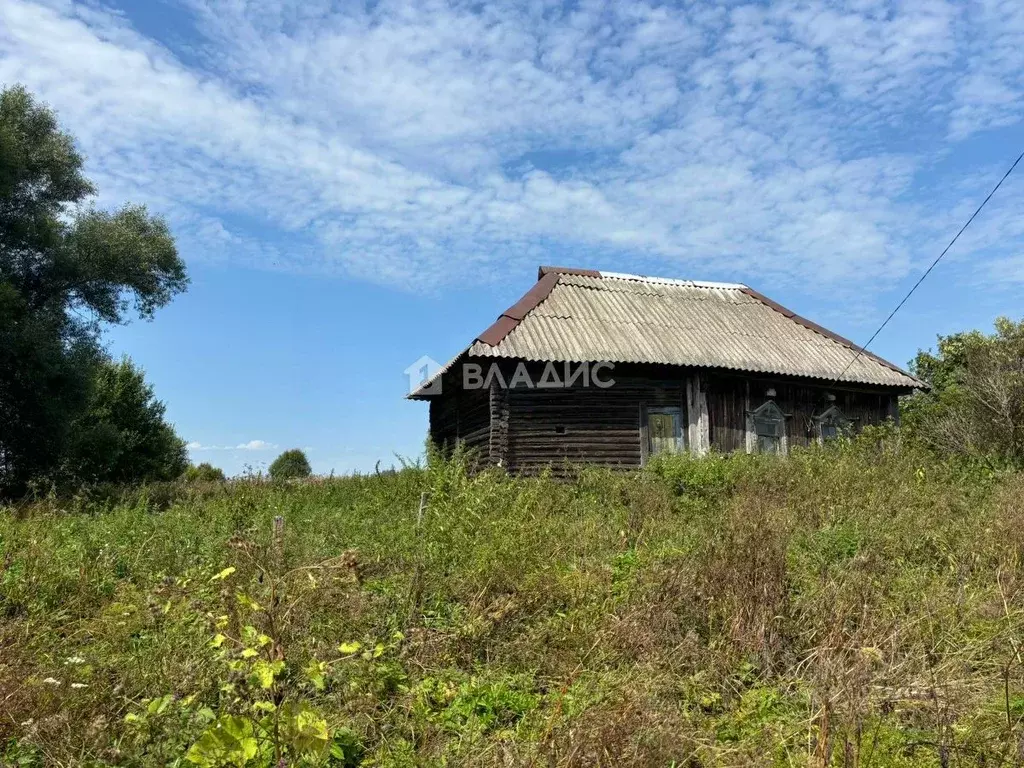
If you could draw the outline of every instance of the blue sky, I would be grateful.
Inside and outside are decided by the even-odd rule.
[[[58,110],[63,124],[78,137],[102,207],[140,201],[168,219],[189,266],[193,286],[153,320],[110,330],[110,351],[129,354],[145,368],[194,457],[234,472],[265,466],[281,448],[304,447],[318,472],[364,470],[421,452],[427,408],[404,400],[406,366],[425,354],[442,361],[455,354],[532,284],[539,263],[746,283],[846,336],[863,341],[966,219],[1024,145],[1024,5],[1016,0],[797,0],[775,3],[453,3],[406,0],[354,3],[319,0],[153,0],[117,3],[5,0],[0,5],[0,84],[23,83]],[[990,325],[998,314],[1020,317],[1024,269],[1024,171],[1013,177],[873,347],[901,365],[941,333]]]

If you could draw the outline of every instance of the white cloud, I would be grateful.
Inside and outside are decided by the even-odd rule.
[[[616,267],[624,257],[671,275],[759,275],[767,282],[819,281],[851,290],[900,278],[929,256],[969,195],[923,178],[960,142],[978,131],[1021,122],[1024,105],[1024,10],[1016,0],[971,0],[966,6],[940,0],[801,0],[735,6],[626,4],[585,0],[570,8],[559,2],[469,4],[386,0],[372,6],[279,0],[257,4],[220,0],[184,0],[198,35],[177,51],[137,34],[121,16],[63,1],[8,0],[0,6],[0,82],[23,82],[53,104],[81,141],[106,204],[140,198],[168,216],[189,258],[240,260],[263,268],[342,273],[389,284],[426,287],[499,277],[504,269],[565,253],[582,263]]]
[[[192,451],[230,451],[234,450],[253,451],[262,451],[275,449],[279,446],[266,441],[255,439],[235,445],[205,445],[199,442],[195,441],[187,443],[186,448]]]
[[[240,444],[235,447],[238,449],[252,451],[271,450],[277,447],[277,446],[262,440],[252,440],[245,443]]]

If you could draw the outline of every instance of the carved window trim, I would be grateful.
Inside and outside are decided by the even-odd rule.
[[[775,453],[779,455],[788,455],[788,422],[789,414],[784,413],[774,400],[769,399],[757,408],[747,412],[747,447],[749,453]],[[770,440],[775,440],[775,448],[764,450]],[[775,427],[771,430],[766,426],[770,423],[774,423]]]
[[[815,429],[815,436],[819,444],[824,444],[825,440],[836,439],[852,431],[854,424],[854,420],[847,417],[837,405],[832,405],[821,413],[813,417]]]

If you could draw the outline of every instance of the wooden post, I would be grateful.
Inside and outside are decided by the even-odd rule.
[[[496,380],[492,379],[489,392],[490,429],[489,436],[489,453],[490,462],[497,466],[507,468],[508,450],[509,412],[508,392],[507,388],[498,386]]]
[[[417,515],[417,536],[420,532],[422,527],[423,518],[429,496],[429,492],[422,492],[421,495]]]
[[[416,557],[411,580],[408,601],[408,612],[407,623],[411,625],[419,606],[422,588],[423,551],[422,538],[422,525],[429,498],[429,492],[421,492],[420,500],[417,513],[416,528]]]
[[[706,376],[700,372],[696,372],[687,379],[686,386],[688,429],[688,443],[690,452],[698,456],[705,455],[710,449],[709,423],[706,392]]]
[[[284,517],[279,515],[274,517],[273,522],[273,535],[272,539],[273,559],[276,566],[280,566],[283,562],[283,547],[284,525]]]
[[[888,401],[886,404],[886,418],[891,420],[898,426],[900,422],[899,397],[895,395],[888,396]]]
[[[750,384],[749,379],[745,381],[744,435],[745,433],[745,451],[749,454],[754,453],[756,449],[756,434],[754,429],[750,395]]]
[[[640,443],[640,448],[641,466],[646,465],[649,457],[649,436],[647,414],[647,409],[642,403],[638,407],[638,412]]]

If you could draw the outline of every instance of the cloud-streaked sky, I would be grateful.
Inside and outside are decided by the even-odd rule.
[[[0,83],[22,82],[57,109],[63,122],[78,138],[104,206],[139,200],[168,219],[193,273],[193,290],[149,325],[117,331],[112,344],[143,362],[183,434],[200,449],[225,446],[229,471],[278,445],[309,444],[317,470],[361,468],[418,450],[424,427],[423,408],[401,403],[403,361],[453,354],[529,286],[538,263],[557,263],[674,276],[747,282],[854,338],[864,338],[969,215],[1024,145],[1024,4],[1018,0],[798,1],[771,3],[493,3],[170,0],[117,4],[38,0],[1,0],[0,5]],[[997,312],[1020,313],[1015,299],[1024,284],[1024,178],[1011,179],[878,349],[901,363],[940,332],[989,323]],[[287,391],[287,418],[268,399]]]

